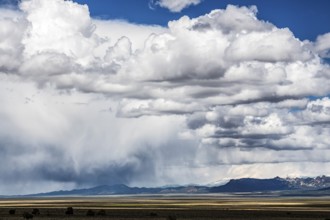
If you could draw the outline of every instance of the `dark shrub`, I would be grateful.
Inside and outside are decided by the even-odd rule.
[[[95,216],[95,212],[92,210],[88,210],[86,214],[86,216]]]
[[[73,215],[73,211],[74,212],[72,207],[68,207],[65,213],[67,215]]]
[[[36,209],[36,208],[32,210],[32,214],[35,215],[40,215],[40,213],[39,209]]]
[[[10,211],[9,209],[9,214],[11,215],[15,215],[16,211],[15,209],[11,209]]]
[[[176,216],[172,215],[171,215],[167,217],[167,220],[176,220],[177,219]]]
[[[156,213],[152,212],[148,215],[152,217],[157,217],[159,215]]]
[[[97,213],[98,216],[106,216],[106,211],[104,210],[99,210]]]
[[[27,212],[26,212],[24,213],[23,214],[23,218],[26,219],[33,219],[33,215]]]

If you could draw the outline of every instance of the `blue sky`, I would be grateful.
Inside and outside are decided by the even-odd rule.
[[[90,10],[91,16],[104,19],[121,19],[140,24],[156,24],[164,26],[171,20],[176,20],[182,16],[187,15],[191,17],[195,17],[203,15],[214,9],[223,9],[229,4],[244,6],[256,5],[258,8],[258,18],[269,21],[279,27],[288,27],[296,36],[302,40],[306,39],[310,40],[314,40],[318,35],[326,33],[330,31],[330,26],[326,24],[330,19],[330,1],[326,0],[292,0],[288,1],[284,0],[273,0],[269,1],[259,0],[203,0],[199,5],[186,8],[178,13],[173,13],[166,9],[155,5],[154,10],[150,10],[150,0],[123,0],[119,1],[115,0],[74,0],[75,2],[88,5]],[[0,4],[4,5],[17,4],[18,0],[0,0]]]
[[[258,18],[269,21],[279,27],[288,27],[301,39],[315,40],[318,35],[326,33],[330,31],[330,27],[327,22],[330,21],[330,1],[326,0],[239,0],[204,0],[201,4],[184,9],[181,13],[172,13],[166,9],[158,7],[151,11],[148,5],[149,0],[90,0],[76,0],[76,2],[88,5],[92,16],[113,19],[124,19],[135,23],[167,25],[168,21],[177,19],[184,15],[195,17],[203,15],[214,9],[223,9],[228,4],[243,6],[257,5],[258,9]]]

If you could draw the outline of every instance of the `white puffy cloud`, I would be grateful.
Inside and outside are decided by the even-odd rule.
[[[201,0],[157,0],[155,1],[151,0],[150,4],[153,4],[158,5],[161,7],[166,8],[172,12],[181,12],[183,9],[188,7],[192,5],[197,5],[201,3],[203,1]]]
[[[25,0],[19,6],[20,10],[1,9],[0,18],[0,109],[0,164],[11,164],[12,169],[0,168],[3,183],[16,183],[0,188],[1,192],[14,192],[26,182],[31,192],[40,189],[30,187],[37,182],[46,190],[55,188],[117,183],[124,183],[136,185],[157,185],[175,183],[190,183],[197,179],[203,184],[223,178],[244,176],[270,177],[276,169],[277,175],[325,174],[329,172],[324,164],[329,163],[329,119],[330,67],[323,59],[327,53],[327,35],[320,36],[316,42],[299,41],[289,29],[281,29],[270,23],[258,19],[256,6],[246,7],[228,6],[197,18],[189,18],[185,16],[178,20],[169,22],[168,27],[130,24],[124,21],[104,21],[91,18],[87,7],[65,0]],[[318,174],[313,168],[321,168]],[[311,163],[311,170],[305,167]],[[178,171],[183,173],[178,177]]]
[[[330,48],[330,33],[326,33],[326,34],[318,36],[318,37],[315,43],[315,49],[322,57],[329,58],[330,56],[329,52]]]
[[[22,41],[24,33],[22,30],[24,30],[27,24],[26,23],[20,14],[16,13],[13,11],[4,9],[0,9],[0,27],[1,25],[0,34],[0,71],[15,71],[19,67],[21,59],[21,54],[23,51],[23,46]]]
[[[311,101],[309,102],[304,110],[296,113],[298,118],[300,122],[310,124],[317,123],[322,124],[326,124],[330,122],[330,99],[327,97],[324,98],[315,100],[316,101]]]
[[[194,25],[194,29],[198,30],[217,29],[226,34],[231,34],[235,36],[239,33],[253,32],[255,31],[259,32],[266,31],[271,31],[275,26],[268,22],[257,19],[256,15],[258,11],[256,6],[244,7],[239,7],[232,5],[228,5],[224,11],[220,9],[211,11],[209,14],[193,19],[195,24]]]
[[[33,55],[27,59],[25,61],[21,66],[20,68],[20,72],[24,75],[32,76],[36,75],[37,78],[40,79],[43,77],[38,74],[57,75],[70,73],[73,69],[73,65],[72,61],[69,57],[64,54],[62,54],[51,52],[44,52],[39,54]]]
[[[68,56],[72,56],[79,60],[84,58],[90,54],[97,45],[92,36],[95,28],[89,16],[89,12],[86,5],[80,5],[71,1],[53,0],[51,1],[40,0],[36,1],[23,1],[20,5],[20,9],[27,14],[26,18],[30,25],[29,26],[24,40],[26,57],[39,53],[46,52],[52,52],[63,53]]]
[[[97,48],[98,55],[102,55],[104,53],[108,46],[112,46],[120,39],[124,36],[128,38],[132,42],[132,51],[140,50],[144,48],[145,41],[152,33],[157,34],[161,34],[167,32],[168,30],[167,28],[156,25],[151,25],[133,24],[123,20],[105,20],[93,19],[93,22],[96,26],[94,33],[102,38],[105,42],[101,46]]]
[[[117,115],[121,117],[128,117],[126,118],[134,117],[138,117],[146,115],[170,115],[172,114],[177,115],[188,114],[192,112],[204,111],[204,108],[196,103],[179,103],[174,101],[162,99],[150,100],[126,100],[121,101],[118,107],[119,109]]]
[[[113,71],[114,73],[120,69],[123,62],[127,61],[131,56],[132,54],[132,44],[130,40],[126,37],[121,37],[113,47],[108,48],[105,55],[104,59],[105,63],[104,65],[109,67],[109,71]]]
[[[312,95],[316,92],[320,95],[330,92],[325,85],[321,91],[318,85],[327,83],[328,69],[317,56],[310,51],[304,42],[300,42],[288,29],[279,29],[267,22],[259,21],[256,17],[256,8],[228,6],[226,10],[216,10],[207,15],[192,19],[184,17],[177,21],[170,22],[168,30],[157,28],[136,27],[135,33],[142,29],[145,37],[144,48],[141,48],[141,35],[136,38],[132,35],[120,37],[116,34],[108,37],[107,24],[114,28],[122,25],[125,29],[132,29],[132,25],[95,21],[104,31],[98,31],[89,15],[86,7],[68,1],[54,0],[50,6],[42,1],[24,1],[20,7],[25,11],[29,25],[22,41],[24,48],[24,55],[23,64],[19,69],[22,75],[32,75],[38,81],[36,75],[50,75],[49,82],[59,88],[75,88],[82,91],[99,92],[117,96],[119,87],[121,93],[128,92],[123,96],[131,98],[142,98],[171,99],[176,102],[189,101],[195,102],[195,98],[205,98],[204,104],[231,104],[256,100],[271,99],[284,99],[289,96],[293,98],[308,95]],[[52,22],[49,24],[39,18],[44,11]],[[307,80],[313,79],[308,85],[297,79],[303,77]],[[68,25],[60,20],[70,16],[70,21]],[[88,17],[82,22],[75,25],[80,17]],[[53,16],[59,16],[59,12],[66,14],[58,20]],[[39,76],[39,83],[43,84],[46,80]],[[54,36],[47,36],[53,32],[59,33]],[[180,94],[175,97],[166,94]],[[300,72],[308,72],[301,77]],[[166,86],[163,82],[168,82],[171,86]],[[52,68],[56,64],[61,68]],[[244,83],[243,88],[237,85]],[[52,8],[52,13],[46,12]],[[241,20],[245,22],[236,22]]]
[[[305,61],[311,58],[311,53],[303,47],[303,43],[294,37],[291,31],[287,29],[275,29],[268,32],[256,32],[245,34],[244,33],[237,35],[237,39],[235,39],[227,49],[227,54],[228,58],[240,61],[249,60],[247,61],[254,60],[264,62],[275,62],[296,61],[300,60]]]

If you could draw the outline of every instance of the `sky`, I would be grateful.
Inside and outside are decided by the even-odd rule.
[[[0,0],[0,195],[24,194],[122,183],[132,186],[153,186],[218,183],[234,178],[304,177],[330,174],[330,72],[329,61],[330,53],[329,0],[304,1],[263,0],[117,0],[26,0],[20,1]]]

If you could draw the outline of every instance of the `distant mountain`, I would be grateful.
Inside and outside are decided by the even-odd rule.
[[[29,195],[27,196],[82,196],[105,195],[124,195],[147,194],[161,194],[180,193],[184,194],[197,193],[208,193],[209,191],[208,187],[198,186],[189,186],[167,187],[149,188],[141,187],[143,188],[135,187],[130,187],[123,184],[111,185],[113,186],[104,185],[91,188],[83,189],[76,189],[68,191],[56,191],[52,192],[44,193]]]
[[[159,193],[160,189],[158,188],[145,188],[129,187],[123,184],[118,184],[114,185],[104,185],[91,188],[83,189],[76,189],[68,191],[57,191],[45,193],[35,194],[30,196],[70,196],[68,195],[75,196],[81,196],[102,195],[110,195],[131,194],[148,194]]]
[[[261,192],[268,191],[301,190],[316,190],[328,187],[330,187],[330,177],[324,176],[321,176],[313,178],[309,177],[310,178],[284,178],[276,177],[272,179],[259,179],[247,178],[230,180],[227,184],[221,186],[213,187],[209,190],[212,192]]]
[[[270,179],[257,179],[251,178],[233,179],[223,185],[217,186],[182,186],[160,187],[153,188],[139,187],[131,187],[121,184],[113,185],[111,186],[105,185],[84,189],[76,189],[68,191],[58,191],[29,195],[27,196],[86,196],[109,195],[126,195],[149,194],[185,194],[218,193],[245,193],[283,191],[289,192],[308,191],[319,191],[319,193],[330,191],[330,177],[322,176],[314,178],[283,178],[277,177]]]
[[[330,177],[324,176],[319,176],[315,178],[307,177],[309,178],[286,178],[285,180],[289,183],[292,188],[308,190],[309,189],[318,189],[330,187]]]
[[[317,190],[320,192],[328,192],[326,191],[330,192],[330,187],[326,187],[328,188],[323,188]]]
[[[270,179],[260,179],[246,178],[234,180],[231,180],[226,184],[222,186],[213,187],[209,190],[212,192],[250,192],[269,191],[273,191],[290,190],[294,187],[290,186],[289,182],[284,179],[277,177],[276,178]]]

